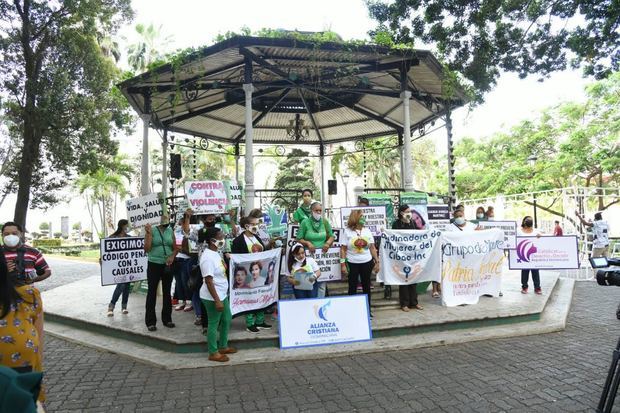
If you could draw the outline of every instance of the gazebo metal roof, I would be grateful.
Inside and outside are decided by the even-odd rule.
[[[324,144],[403,133],[404,118],[402,90],[409,90],[412,94],[410,105],[411,130],[415,130],[467,101],[465,91],[457,89],[448,102],[443,95],[443,72],[441,64],[428,50],[397,50],[371,45],[353,46],[342,43],[318,43],[287,38],[234,37],[186,56],[181,63],[171,62],[121,83],[120,88],[138,114],[150,114],[152,127],[207,138],[236,145],[243,143],[245,132],[245,102],[243,84],[252,82],[254,89],[252,97],[253,141],[257,144]],[[297,113],[310,128],[309,137],[299,140],[289,137],[285,129]]]

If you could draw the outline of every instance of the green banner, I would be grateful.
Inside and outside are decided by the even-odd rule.
[[[387,228],[391,228],[392,224],[395,219],[395,214],[394,207],[392,202],[392,198],[390,195],[382,194],[364,194],[363,197],[369,200],[369,206],[386,206],[386,212]]]

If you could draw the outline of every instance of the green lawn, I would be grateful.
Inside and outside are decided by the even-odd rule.
[[[100,249],[93,249],[91,250],[86,250],[81,252],[79,256],[71,256],[60,254],[46,254],[46,256],[70,260],[83,261],[93,262],[98,263],[100,256]]]

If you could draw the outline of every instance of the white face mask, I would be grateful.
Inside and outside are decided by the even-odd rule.
[[[295,257],[295,260],[300,263],[304,263],[303,262],[305,259],[305,255],[304,257],[300,259],[301,258]]]
[[[248,225],[247,228],[252,234],[257,234],[259,229],[258,225]]]
[[[455,218],[454,222],[458,225],[460,226],[465,224],[465,218],[461,217],[457,217],[459,218]]]
[[[412,213],[406,213],[404,214],[403,215],[403,220],[407,221],[411,220],[412,216]]]
[[[477,213],[477,217],[478,219],[482,219],[484,218],[484,214],[480,213],[478,215]]]
[[[3,240],[5,245],[10,248],[13,248],[19,245],[20,241],[20,237],[16,235],[12,234],[4,236]]]
[[[312,215],[315,220],[318,221],[321,219],[321,214],[319,213],[314,213],[313,211]]]
[[[218,250],[222,250],[224,248],[225,244],[225,240],[213,240],[214,245],[216,246]]]

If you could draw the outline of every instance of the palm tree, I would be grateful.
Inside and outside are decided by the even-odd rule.
[[[150,64],[163,56],[162,51],[172,42],[172,36],[162,37],[162,26],[156,27],[152,23],[147,26],[138,23],[135,28],[140,37],[138,41],[128,47],[128,62],[134,71],[140,73],[146,71]]]
[[[99,168],[94,172],[80,176],[77,181],[76,185],[78,192],[86,198],[86,204],[93,224],[98,233],[101,233],[104,238],[108,233],[108,229],[114,227],[114,219],[111,206],[112,201],[116,202],[117,196],[124,197],[128,195],[123,176],[109,170],[103,168]],[[94,214],[95,204],[99,212],[101,227],[100,232],[95,223]]]

